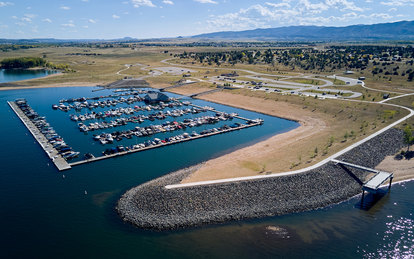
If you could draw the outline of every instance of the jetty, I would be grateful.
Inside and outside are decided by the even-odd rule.
[[[161,88],[158,90],[162,92],[167,90],[170,89],[175,88],[187,85],[196,83],[196,81],[192,81],[186,82],[186,81],[184,82],[179,82],[171,86],[166,87],[162,88]]]
[[[59,171],[70,169],[71,167],[58,151],[50,144],[45,136],[41,132],[25,114],[16,104],[15,102],[7,102],[29,131],[49,157],[55,165]]]

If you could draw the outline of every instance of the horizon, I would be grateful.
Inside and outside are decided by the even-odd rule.
[[[393,0],[385,0],[375,4],[372,0],[359,1],[337,0],[326,0],[322,1],[300,0],[256,1],[252,3],[246,0],[239,1],[225,0],[188,0],[184,1],[170,0],[147,0],[111,1],[107,0],[99,1],[95,0],[59,1],[41,1],[35,4],[22,0],[0,1],[0,38],[7,39],[121,39],[127,37],[142,40],[149,39],[187,37],[200,34],[224,31],[238,31],[306,25],[332,27],[344,27],[354,25],[366,25],[414,20],[414,0],[397,1]]]

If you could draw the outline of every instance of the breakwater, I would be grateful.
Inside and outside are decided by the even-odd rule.
[[[178,183],[192,172],[198,169],[200,165],[178,171],[136,187],[126,192],[119,200],[116,208],[122,219],[141,228],[162,230],[182,228],[229,221],[262,217],[280,215],[311,210],[328,206],[345,200],[360,193],[361,189],[360,183],[365,180],[367,173],[357,169],[350,169],[346,171],[332,163],[327,163],[319,168],[300,174],[255,180],[175,189],[165,189],[165,185]],[[404,146],[402,139],[402,131],[397,129],[390,129],[339,157],[338,159],[372,168],[381,162],[388,155],[394,154]]]

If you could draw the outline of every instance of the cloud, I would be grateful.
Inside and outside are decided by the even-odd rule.
[[[170,0],[163,0],[162,2],[165,4],[171,5],[175,4]]]
[[[46,19],[42,19],[43,22],[52,23],[52,20],[48,18],[44,18]]]
[[[389,1],[384,2],[379,2],[383,5],[390,6],[414,6],[414,0],[391,0]]]
[[[93,19],[88,19],[89,24],[90,23],[94,23],[93,24],[97,23],[97,21]]]
[[[142,7],[140,6],[152,7],[156,7],[152,2],[151,0],[131,0],[131,2],[135,8]]]
[[[67,6],[61,6],[60,9],[65,10],[70,10],[71,8]]]
[[[112,17],[114,19],[119,19],[120,17],[120,16],[113,14]]]
[[[24,16],[32,19],[36,17],[38,15],[34,14],[24,14]]]
[[[195,0],[193,1],[198,2],[204,4],[218,4],[218,2],[211,0]]]
[[[4,7],[14,5],[13,3],[9,2],[2,2],[1,0],[0,5],[0,7]]]
[[[273,3],[267,2],[264,4],[277,8],[284,7],[289,8],[291,7],[289,3],[285,2],[281,3]]]
[[[72,27],[72,28],[76,26],[72,23],[70,21],[69,23],[63,24],[61,24],[61,26],[66,27]]]
[[[276,3],[270,2],[266,2],[263,4],[255,4],[248,7],[239,9],[239,11],[218,15],[211,15],[207,20],[207,25],[204,31],[237,30],[245,30],[249,29],[285,26],[296,25],[320,25],[327,26],[332,25],[337,26],[341,24],[349,24],[356,21],[359,23],[362,19],[366,22],[381,22],[395,18],[389,14],[380,12],[376,13],[368,13],[369,9],[365,9],[356,5],[355,2],[348,0],[325,0],[316,2],[311,0],[284,0]]]

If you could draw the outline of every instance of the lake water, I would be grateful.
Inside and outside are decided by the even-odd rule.
[[[93,150],[97,153],[105,148],[92,140],[92,134],[84,135],[77,130],[76,123],[69,120],[69,114],[51,109],[51,105],[64,98],[101,95],[109,93],[105,91],[92,93],[90,87],[40,89],[0,91],[1,144],[0,161],[0,220],[1,234],[0,247],[4,258],[14,257],[71,258],[77,257],[124,258],[174,257],[191,258],[197,257],[242,258],[282,257],[301,258],[331,258],[335,256],[350,258],[408,257],[414,253],[413,242],[414,182],[408,182],[393,186],[391,192],[375,202],[367,209],[360,209],[358,197],[331,207],[316,211],[248,221],[235,222],[180,231],[160,232],[141,230],[121,221],[114,209],[116,202],[123,193],[132,187],[168,173],[206,160],[268,137],[297,127],[297,123],[251,112],[197,100],[191,101],[196,104],[212,106],[221,111],[234,112],[249,118],[263,118],[265,122],[260,126],[165,147],[75,167],[68,171],[58,172],[47,156],[6,103],[22,97],[41,115],[46,116],[48,121],[73,149],[83,152]],[[278,235],[268,230],[267,226],[277,226],[287,230],[287,235]],[[369,195],[366,200],[374,198]]]
[[[14,69],[0,69],[0,83],[4,83],[23,80],[38,78],[47,76],[48,75],[58,73],[57,71],[51,70],[47,70],[43,69],[35,70]]]

